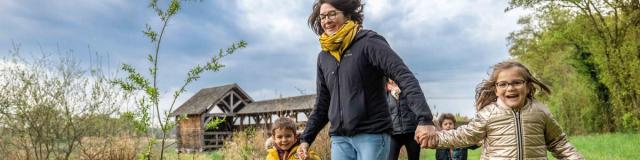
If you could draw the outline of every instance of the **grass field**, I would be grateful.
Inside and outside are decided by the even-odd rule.
[[[640,158],[640,134],[625,134],[618,133],[614,134],[599,134],[570,137],[570,141],[586,159],[601,160],[632,160]],[[435,150],[429,150],[423,149],[421,153],[421,159],[426,160],[431,160],[435,159]],[[468,160],[479,160],[481,148],[474,150],[468,150]],[[549,159],[554,159],[550,153],[548,155]]]
[[[570,137],[570,142],[577,147],[578,151],[587,159],[600,160],[629,160],[638,159],[640,156],[640,134],[637,133],[633,134],[628,134],[617,133],[613,134],[600,134],[577,136]],[[181,154],[181,156],[177,157],[174,152],[169,152],[168,155],[169,159],[215,159],[213,160],[223,159],[223,155],[217,152],[208,152],[192,154]],[[431,160],[435,159],[435,150],[423,149],[421,153],[421,160]],[[468,150],[468,160],[479,160],[481,148],[474,150]],[[549,159],[555,159],[549,154]],[[403,160],[407,158],[399,158]]]

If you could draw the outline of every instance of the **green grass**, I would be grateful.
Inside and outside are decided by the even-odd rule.
[[[611,134],[598,134],[575,136],[569,137],[570,141],[586,159],[598,159],[617,160],[638,159],[640,156],[640,137],[640,133],[627,134],[621,133],[615,133]],[[182,154],[179,156],[173,151],[168,151],[167,154],[168,159],[181,159],[190,160],[194,159],[198,160],[205,159],[214,159],[212,160],[222,159],[222,154],[218,152],[207,152],[186,154]],[[429,149],[423,149],[421,152],[421,159],[427,160],[431,160],[435,159],[435,150]],[[468,160],[477,160],[480,156],[481,148],[474,150],[468,150]],[[549,159],[556,159],[551,156],[549,151],[548,153]],[[399,158],[401,159],[407,159],[406,158]]]
[[[432,149],[422,149],[420,153],[421,160],[435,160],[435,153],[436,151]],[[468,152],[468,157],[466,157],[470,160],[475,160],[480,159],[481,148],[478,148],[474,150],[469,149],[467,152]],[[402,159],[401,157],[400,159]],[[404,159],[406,160],[406,158]]]
[[[598,134],[569,137],[570,141],[586,159],[596,159],[619,160],[623,160],[638,159],[640,156],[640,139],[640,134],[636,133],[632,134],[615,133],[611,134]],[[421,152],[421,159],[431,160],[435,159],[435,150],[423,149]],[[481,148],[474,150],[468,150],[468,159],[471,160],[479,159],[481,150]],[[550,154],[548,151],[549,159],[555,159]]]
[[[223,159],[221,154],[220,153],[215,151],[205,152],[185,153],[178,154],[178,153],[174,151],[170,151],[165,153],[165,159],[178,160],[219,160]]]
[[[603,159],[614,160],[637,159],[640,157],[640,152],[637,151],[640,150],[640,134],[637,133],[633,134],[626,134],[619,133],[615,134],[602,134],[570,137],[570,142],[575,145],[580,153],[587,159]]]

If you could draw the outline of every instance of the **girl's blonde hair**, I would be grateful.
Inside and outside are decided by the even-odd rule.
[[[496,91],[495,85],[498,77],[498,75],[501,71],[516,67],[524,79],[526,84],[526,87],[529,88],[529,93],[527,93],[527,99],[533,99],[533,97],[536,93],[538,89],[543,91],[548,94],[551,92],[548,86],[544,84],[539,80],[534,77],[529,70],[522,64],[518,62],[514,61],[504,61],[494,65],[488,79],[482,81],[476,88],[476,96],[475,94],[476,102],[476,109],[481,110],[484,106],[488,105],[497,100]]]

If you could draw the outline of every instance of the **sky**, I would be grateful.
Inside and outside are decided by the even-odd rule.
[[[316,57],[320,50],[318,38],[307,25],[307,18],[311,11],[313,0],[203,0],[183,2],[181,11],[170,21],[163,38],[159,58],[159,86],[162,93],[161,107],[168,108],[172,92],[182,84],[188,70],[196,64],[203,64],[220,49],[240,40],[248,41],[248,47],[220,60],[227,66],[218,72],[203,74],[200,80],[187,87],[186,93],[177,100],[177,104],[181,104],[200,89],[233,83],[237,84],[255,100],[262,100],[316,93]],[[471,116],[475,113],[473,102],[475,86],[485,78],[492,64],[509,59],[507,38],[508,34],[521,28],[516,22],[527,11],[517,10],[504,12],[508,2],[499,0],[364,0],[364,28],[374,30],[386,38],[390,45],[405,62],[418,79],[433,112],[448,112]],[[118,70],[122,63],[131,64],[139,71],[148,74],[146,68],[151,65],[145,59],[153,50],[153,45],[141,32],[147,23],[156,30],[160,30],[160,20],[148,6],[148,0],[103,0],[97,1],[75,0],[44,1],[38,0],[0,0],[0,56],[7,56],[16,45],[22,54],[33,54],[50,53],[75,57],[86,65],[91,65],[96,57],[100,57],[103,69],[124,76],[123,72]],[[165,8],[167,1],[160,0],[160,6]]]

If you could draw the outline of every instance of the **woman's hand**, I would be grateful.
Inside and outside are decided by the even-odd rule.
[[[308,157],[307,153],[308,153],[309,144],[305,142],[302,142],[299,147],[298,146],[297,153],[298,155],[301,160],[306,160]]]
[[[415,132],[415,141],[419,143],[422,148],[436,148],[437,146],[437,133],[435,127],[432,125],[418,125]]]

